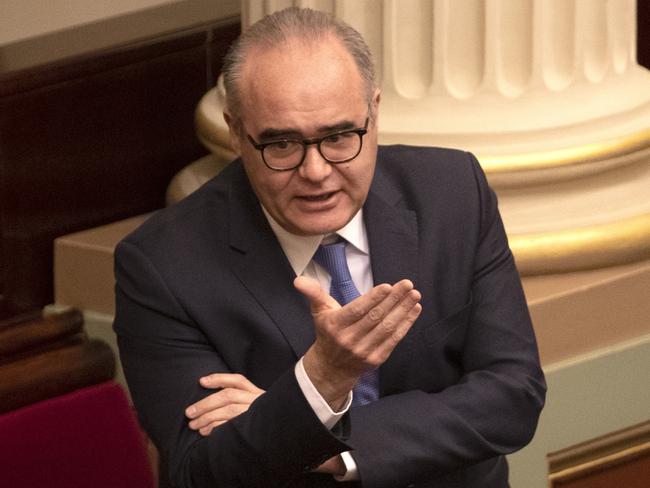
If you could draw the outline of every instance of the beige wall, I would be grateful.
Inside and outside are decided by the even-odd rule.
[[[53,0],[46,2],[39,0],[0,0],[0,74],[98,50],[139,41],[153,36],[190,28],[205,23],[221,20],[228,21],[238,16],[240,12],[240,0],[106,0],[102,1],[74,0]]]
[[[45,2],[38,0],[1,0],[2,15],[0,19],[0,45],[26,39],[92,22],[130,13],[165,4],[178,3],[171,0],[115,0],[109,1],[65,0],[56,0]]]

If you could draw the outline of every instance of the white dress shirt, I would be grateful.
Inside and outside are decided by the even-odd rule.
[[[302,275],[316,279],[324,290],[329,292],[331,280],[329,273],[322,267],[311,259],[323,240],[333,238],[334,235],[301,236],[290,233],[280,226],[267,211],[263,208],[264,213],[284,252],[292,268],[298,277]],[[359,291],[362,295],[373,288],[373,279],[370,261],[368,241],[365,227],[362,216],[360,209],[348,224],[335,233],[346,240],[350,245],[346,246],[346,256],[352,280]],[[352,391],[342,410],[338,412],[333,411],[314,386],[304,370],[302,357],[295,366],[295,372],[298,383],[302,391],[318,418],[328,429],[332,428],[349,409],[352,401]],[[345,452],[341,454],[346,469],[345,475],[334,477],[340,481],[358,480],[357,465],[349,452]]]

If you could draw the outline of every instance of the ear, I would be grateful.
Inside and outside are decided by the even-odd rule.
[[[377,110],[381,99],[381,90],[380,88],[376,88],[373,94],[372,100],[373,108],[373,109]]]
[[[381,100],[381,92],[380,88],[376,88],[373,94],[372,100],[371,103],[371,109],[374,115],[374,121],[375,125],[377,125],[379,114],[378,107],[379,109],[379,104]]]
[[[240,122],[235,119],[229,112],[226,108],[223,113],[224,120],[228,126],[229,130],[229,137],[231,148],[236,155],[241,157],[241,149],[240,126]]]

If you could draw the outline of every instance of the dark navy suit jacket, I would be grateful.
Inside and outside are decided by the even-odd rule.
[[[120,243],[116,251],[116,329],[125,374],[142,423],[169,464],[171,477],[176,486],[248,487],[344,487],[329,476],[309,474],[310,470],[335,454],[352,449],[364,488],[413,486],[448,487],[508,487],[505,454],[521,448],[532,438],[544,400],[545,386],[526,303],[497,208],[496,198],[472,155],[454,150],[396,146],[379,148],[377,169],[363,210],[375,283],[411,279],[422,294],[423,313],[380,370],[380,400],[353,410],[330,432],[321,425],[298,387],[292,368],[315,339],[308,303],[291,285],[295,276],[263,214],[239,160],[179,204],[156,213],[143,226]],[[189,429],[183,412],[187,406],[212,392],[201,388],[197,378],[215,372],[238,372],[266,391],[247,412],[221,426],[205,439]]]

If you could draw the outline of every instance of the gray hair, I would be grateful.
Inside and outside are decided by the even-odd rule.
[[[346,23],[325,12],[304,8],[290,7],[263,18],[245,30],[231,46],[224,59],[222,72],[226,94],[226,104],[236,126],[241,123],[241,96],[239,83],[247,54],[252,47],[278,46],[292,38],[310,42],[320,41],[331,35],[340,40],[343,45],[355,61],[365,85],[367,102],[371,105],[373,94],[376,86],[374,62],[369,48],[360,33]]]

